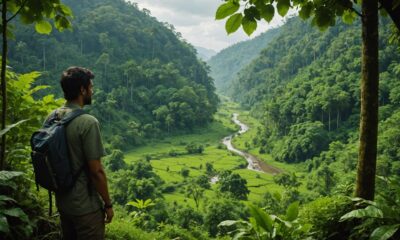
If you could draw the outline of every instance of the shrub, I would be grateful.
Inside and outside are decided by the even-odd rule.
[[[168,153],[169,156],[174,157],[178,155],[178,153],[175,149],[171,149]]]
[[[185,148],[189,154],[194,154],[199,153],[201,154],[204,150],[204,149],[203,145],[199,144],[191,143],[185,146],[187,147]]]
[[[190,171],[187,167],[183,167],[180,172],[183,177],[185,178],[189,176]]]
[[[123,240],[127,239],[134,240],[151,240],[156,239],[157,234],[153,233],[149,233],[137,228],[133,226],[132,227],[132,223],[125,220],[119,220],[115,221],[115,219],[112,224],[110,224],[106,225],[106,239],[113,240]]]
[[[327,197],[319,198],[316,200],[305,205],[300,212],[300,218],[302,222],[312,224],[312,229],[315,233],[315,239],[327,239],[329,236],[329,239],[346,239],[349,234],[352,227],[347,224],[348,223],[339,222],[339,220],[343,215],[351,210],[352,206],[352,202],[349,198],[342,196],[337,196],[333,197]]]

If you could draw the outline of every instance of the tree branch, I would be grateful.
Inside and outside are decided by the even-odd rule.
[[[394,0],[379,0],[379,2],[383,7],[389,15],[393,21],[396,26],[399,31],[400,29],[400,6],[397,6],[397,7],[393,9],[394,4]]]
[[[362,18],[364,16],[353,7],[351,7],[351,10],[357,14],[358,16]]]
[[[5,21],[9,22],[19,14],[19,13],[22,9],[22,7],[23,9],[28,0],[25,0],[22,4],[21,6],[15,14]]]

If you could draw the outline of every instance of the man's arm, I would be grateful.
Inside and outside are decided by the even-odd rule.
[[[106,174],[104,170],[100,161],[101,160],[89,160],[88,163],[89,166],[90,178],[95,187],[97,191],[100,195],[106,205],[111,205],[111,200],[109,195],[107,181]],[[114,214],[112,208],[112,207],[105,209],[106,215],[106,223],[110,223],[112,219]]]

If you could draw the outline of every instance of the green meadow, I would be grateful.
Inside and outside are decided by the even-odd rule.
[[[138,147],[126,153],[125,160],[128,163],[133,163],[137,160],[141,159],[145,159],[149,160],[155,173],[159,175],[167,184],[175,184],[181,186],[171,193],[164,194],[166,201],[170,203],[186,203],[194,207],[195,205],[194,201],[185,195],[184,186],[188,179],[186,179],[206,174],[206,164],[211,163],[216,171],[229,170],[240,174],[242,178],[247,179],[247,186],[250,192],[248,197],[249,201],[256,202],[261,200],[266,192],[283,191],[284,188],[274,183],[273,179],[273,175],[246,169],[247,163],[245,159],[228,151],[222,143],[223,138],[238,131],[239,127],[231,121],[233,112],[239,113],[239,119],[250,127],[249,131],[241,135],[234,138],[233,144],[239,149],[246,150],[245,143],[250,142],[256,133],[257,123],[248,113],[240,109],[238,106],[231,103],[223,102],[223,105],[215,116],[215,121],[208,126],[203,128],[194,129],[192,133],[176,135],[152,141],[144,146]],[[270,156],[266,154],[259,154],[257,149],[249,147],[246,149],[251,153],[286,172],[292,172],[299,166],[280,163],[272,160]],[[200,144],[204,146],[204,151],[200,154],[188,154],[185,148],[188,143]],[[207,190],[204,193],[204,199],[217,197],[215,191]],[[182,168],[189,169],[189,176],[185,178],[181,173]],[[212,188],[216,188],[215,184],[212,184]],[[303,190],[304,186],[299,189]]]

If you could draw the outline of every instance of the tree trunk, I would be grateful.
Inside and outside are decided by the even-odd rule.
[[[337,117],[336,122],[337,124],[336,129],[340,128],[339,127],[339,123],[340,113],[338,109],[337,111]]]
[[[330,133],[331,129],[331,111],[329,107],[328,118],[328,130]]]
[[[2,49],[1,72],[1,84],[2,104],[1,127],[2,131],[6,126],[7,101],[6,88],[6,75],[7,53],[8,49],[7,42],[7,33],[6,35],[7,29],[7,1],[2,1]],[[6,140],[6,138],[5,133],[2,137],[0,155],[0,170],[3,170],[5,167]]]
[[[370,200],[374,199],[376,165],[377,145],[378,117],[378,91],[379,81],[378,58],[378,5],[377,1],[362,1],[362,8],[362,68],[361,91],[360,135],[360,140],[358,166],[356,192],[356,196]]]

